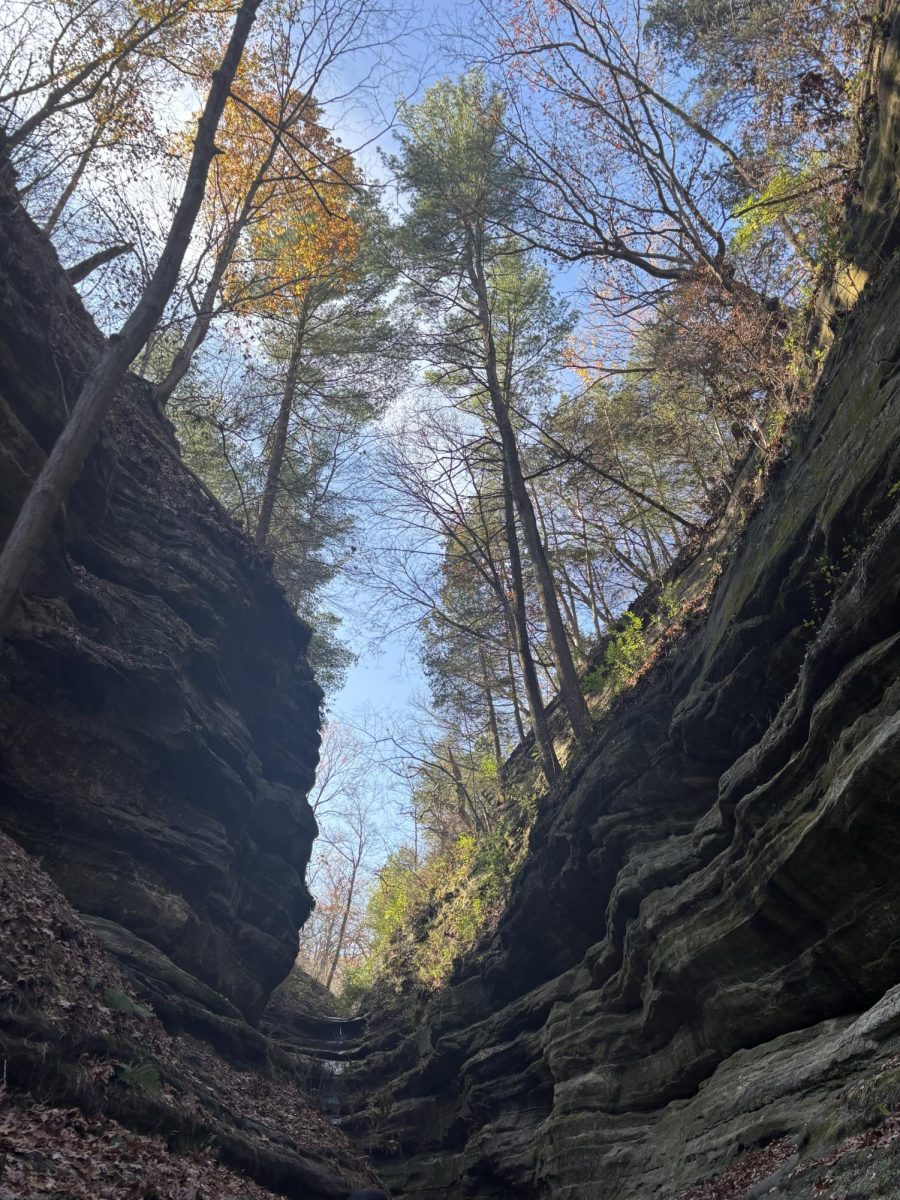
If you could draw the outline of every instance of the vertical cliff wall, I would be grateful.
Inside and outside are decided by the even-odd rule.
[[[148,384],[129,377],[81,481],[73,491],[0,655],[0,825],[38,858],[78,911],[96,917],[110,942],[148,965],[147,945],[220,994],[254,1020],[296,954],[297,931],[311,906],[303,878],[316,828],[305,798],[317,763],[320,693],[305,658],[310,631],[292,612],[265,565],[180,458],[171,427],[157,408]],[[0,175],[0,532],[3,537],[66,415],[100,338],[49,246],[19,206],[7,167]]]
[[[897,76],[899,23],[895,20],[882,65],[875,133],[851,224],[852,275],[870,280],[852,314],[840,320],[815,400],[720,580],[709,613],[599,723],[596,737],[564,786],[544,802],[505,916],[487,944],[460,964],[448,986],[428,997],[407,996],[382,1019],[354,1081],[362,1096],[351,1123],[399,1195],[422,1197],[552,1197],[556,1200],[723,1200],[754,1195],[860,1197],[900,1196],[900,987],[900,565],[900,371]]]

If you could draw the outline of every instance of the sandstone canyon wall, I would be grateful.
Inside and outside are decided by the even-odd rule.
[[[878,109],[865,172],[850,217],[848,274],[869,281],[853,311],[833,321],[834,338],[813,403],[732,553],[706,616],[669,649],[634,689],[616,701],[564,786],[543,802],[509,906],[490,940],[458,966],[448,986],[429,996],[410,995],[376,1020],[355,1084],[362,1095],[350,1122],[397,1195],[421,1198],[552,1198],[556,1200],[707,1200],[755,1196],[900,1197],[897,1108],[900,1099],[900,498],[900,286],[898,203],[898,25],[895,6],[889,43],[879,67]]]
[[[317,761],[320,693],[305,659],[310,630],[295,617],[264,563],[180,459],[171,427],[159,411],[148,384],[129,377],[82,480],[74,489],[0,656],[0,826],[37,857],[80,913],[96,918],[111,944],[173,979],[180,969],[254,1019],[294,961],[298,931],[312,904],[303,879],[316,827],[306,799]],[[77,391],[100,336],[59,266],[55,253],[23,212],[5,168],[0,269],[0,536],[4,536]]]

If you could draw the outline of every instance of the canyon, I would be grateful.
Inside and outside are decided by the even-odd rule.
[[[174,434],[145,380],[129,376],[86,473],[69,500],[0,654],[0,814],[5,878],[0,1026],[5,1085],[27,1113],[76,1110],[151,1138],[158,1157],[202,1151],[229,1175],[220,1192],[331,1197],[380,1179],[394,1196],[460,1200],[724,1200],[759,1197],[900,1197],[900,323],[900,7],[890,7],[875,66],[868,154],[847,214],[846,259],[821,303],[820,376],[811,402],[757,491],[736,498],[727,538],[682,568],[679,587],[709,594],[633,687],[614,697],[539,808],[526,859],[498,925],[434,991],[410,989],[373,1007],[342,1084],[340,1128],[316,1112],[309,1079],[331,1012],[304,1012],[283,988],[311,902],[304,877],[317,827],[307,800],[317,762],[321,694],[306,659],[310,630],[290,609],[267,564],[181,459]],[[101,338],[50,246],[20,207],[9,168],[3,170],[0,261],[0,525],[6,531],[66,412]],[[304,1133],[282,1117],[293,1106],[307,1115]]]

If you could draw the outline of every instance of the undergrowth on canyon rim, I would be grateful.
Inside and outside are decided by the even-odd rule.
[[[629,609],[620,618],[615,632],[611,635],[604,654],[603,662],[586,675],[582,682],[582,689],[586,695],[596,695],[609,685],[616,693],[639,672],[647,657],[648,652],[644,634],[644,624],[642,619]]]
[[[418,861],[409,849],[393,853],[381,873],[367,913],[374,936],[373,950],[363,965],[347,972],[342,998],[353,1006],[374,988],[382,992],[401,992],[411,983],[429,990],[447,982],[459,957],[475,948],[482,937],[492,929],[504,907],[513,878],[525,856],[530,830],[537,812],[536,795],[526,786],[508,795],[506,813],[494,827],[479,838],[463,834],[442,851],[432,853]]]

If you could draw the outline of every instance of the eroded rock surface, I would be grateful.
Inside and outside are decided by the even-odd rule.
[[[311,907],[303,876],[316,829],[306,798],[317,760],[320,697],[305,657],[310,631],[292,612],[265,566],[205,489],[181,463],[171,427],[157,409],[149,385],[131,377],[123,388],[83,479],[74,489],[0,658],[0,826],[35,855],[79,911],[120,927],[254,1020],[294,960],[297,931]],[[3,175],[0,265],[0,538],[4,535],[66,414],[100,338],[48,245],[17,203],[7,172]]]
[[[233,1032],[237,1063],[189,1030],[174,1034],[160,1020],[92,927],[76,914],[43,870],[13,841],[0,832],[0,1043],[3,1053],[3,1087],[0,1091],[1,1195],[7,1200],[141,1197],[145,1200],[261,1200],[274,1194],[314,1200],[342,1200],[352,1188],[376,1182],[360,1157],[309,1098],[307,1065],[241,1022],[236,1013],[217,1015]],[[160,955],[121,930],[115,937],[133,944],[124,958],[128,967]],[[194,984],[191,994],[203,1002],[209,998]]]
[[[371,1034],[369,1055],[353,1076],[362,1100],[350,1122],[399,1196],[452,1198],[551,1197],[555,1200],[698,1200],[755,1195],[896,1196],[900,1042],[900,938],[900,458],[900,285],[895,208],[864,182],[856,219],[866,234],[864,264],[874,280],[836,337],[814,404],[718,584],[709,614],[600,722],[596,738],[564,789],[545,803],[507,911],[490,943],[460,965],[448,988],[383,1016]],[[879,127],[867,171],[897,189],[896,38],[885,59]],[[727,1176],[741,1157],[767,1145],[772,1153]]]

